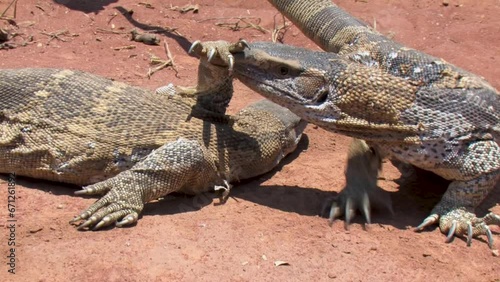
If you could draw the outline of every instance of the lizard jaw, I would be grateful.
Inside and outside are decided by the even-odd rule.
[[[266,79],[257,79],[258,75],[250,75],[248,70],[239,72],[236,68],[236,73],[239,80],[247,86],[258,93],[272,101],[280,105],[288,108],[297,115],[308,122],[313,122],[317,123],[319,121],[329,127],[336,122],[337,122],[341,112],[331,101],[323,101],[322,103],[317,102],[324,99],[320,97],[316,102],[306,99],[300,95],[293,95],[293,91],[288,92],[280,89],[279,87],[274,86],[270,83],[266,83]]]

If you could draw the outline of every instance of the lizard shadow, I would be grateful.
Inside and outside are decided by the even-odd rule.
[[[204,207],[213,203],[216,205],[220,204],[217,193],[213,192],[207,192],[192,196],[179,193],[172,193],[163,198],[158,201],[154,201],[147,204],[142,214],[145,215],[169,215],[184,212],[189,212],[199,210]],[[269,172],[260,176],[254,178],[243,180],[239,183],[235,183],[229,195],[229,200],[239,198],[240,193],[245,193],[246,190],[251,195],[255,189],[260,189],[261,185],[260,184],[270,178],[279,171],[286,165],[294,161],[309,145],[309,140],[306,134],[303,134],[301,141],[299,142],[295,151],[291,153],[285,158],[273,169]]]
[[[384,207],[373,207],[372,214],[372,223],[392,226],[401,230],[406,230],[409,226],[416,227],[429,215],[432,209],[440,200],[447,188],[450,181],[444,179],[431,172],[416,168],[416,177],[400,178],[394,181],[399,185],[398,191],[388,192],[392,201],[393,214]],[[307,216],[324,216],[325,206],[332,201],[326,199],[338,197],[338,192],[324,191],[319,189],[294,186],[261,186],[262,181],[256,184],[250,183],[241,187],[231,195],[233,196],[275,209],[287,212],[292,212]],[[489,208],[495,205],[495,201],[500,194],[500,185],[497,184],[494,190],[490,192],[487,198],[476,210],[478,217],[486,214]],[[359,213],[350,223],[364,224],[366,220]],[[422,232],[432,231],[439,227],[435,225],[424,230]],[[476,238],[480,241],[487,242],[482,238]],[[459,237],[460,240],[466,241],[466,238]],[[494,234],[499,233],[492,230]]]
[[[33,178],[24,176],[16,176],[15,181],[16,186],[21,186],[26,188],[39,190],[45,192],[58,196],[63,195],[71,196],[77,198],[82,198],[74,194],[74,192],[81,189],[81,186],[76,185],[46,180]],[[9,179],[9,174],[0,174],[0,179],[7,182]]]
[[[188,53],[189,48],[190,48],[192,43],[186,37],[176,34],[174,30],[170,30],[160,26],[154,26],[146,24],[139,22],[133,18],[131,13],[128,10],[121,6],[115,7],[115,9],[119,11],[121,15],[135,27],[145,31],[160,34],[166,37],[174,40]],[[195,55],[188,54],[188,55],[196,57]]]
[[[91,13],[91,12],[96,14],[104,10],[104,7],[110,5],[110,4],[118,2],[118,0],[109,0],[93,1],[89,1],[67,0],[52,0],[57,4],[62,5],[68,8],[68,9],[80,11],[86,13]]]
[[[402,177],[393,181],[399,185],[398,191],[391,193],[394,214],[391,219],[384,216],[381,218],[374,218],[374,222],[384,224],[388,224],[400,229],[408,229],[409,225],[413,229],[421,223],[429,215],[436,204],[438,204],[451,182],[431,172],[421,169],[415,167],[415,175],[408,177]],[[491,190],[487,197],[475,210],[478,217],[481,217],[488,213],[488,209],[496,205],[495,200],[500,198],[500,182]],[[434,225],[417,232],[423,233],[439,229],[439,225]],[[474,239],[486,243],[488,242],[484,238],[480,237]],[[457,237],[462,241],[466,242],[468,238],[462,237]],[[492,230],[493,235],[499,233]]]

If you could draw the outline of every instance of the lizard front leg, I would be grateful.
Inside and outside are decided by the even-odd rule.
[[[232,44],[222,41],[206,42],[195,41],[188,52],[200,56],[200,60],[198,68],[197,86],[186,87],[169,85],[157,89],[156,92],[161,94],[176,95],[192,100],[192,110],[190,114],[187,118],[196,117],[208,121],[219,123],[234,123],[234,117],[225,114],[228,106],[233,94],[232,73],[232,67],[234,63],[233,55],[229,52],[235,52],[248,46],[245,40]]]
[[[381,168],[381,156],[379,151],[374,148],[367,145],[365,141],[357,139],[353,139],[348,150],[348,159],[345,173],[346,179],[346,184],[344,188],[336,198],[328,202],[326,208],[330,207],[328,210],[329,223],[332,224],[335,219],[344,215],[345,217],[345,229],[348,229],[351,220],[354,216],[357,209],[361,211],[367,223],[371,223],[371,206],[384,207],[392,213],[392,207],[390,198],[388,194],[377,186],[378,175]]]
[[[93,195],[107,193],[69,223],[76,223],[82,221],[78,226],[79,230],[90,228],[96,230],[114,223],[119,227],[132,224],[137,221],[145,203],[170,193],[178,191],[187,192],[193,191],[200,192],[203,188],[207,189],[217,183],[222,183],[218,178],[215,162],[211,159],[210,155],[200,143],[180,137],[177,141],[171,142],[155,150],[142,161],[136,164],[132,168],[104,181],[85,187],[75,194]]]
[[[440,202],[435,206],[431,213],[416,229],[418,231],[430,225],[439,223],[440,229],[443,233],[447,234],[447,238],[446,242],[451,242],[454,236],[467,236],[467,244],[470,245],[473,237],[483,235],[487,235],[489,248],[493,248],[493,237],[488,225],[500,225],[500,216],[493,213],[488,214],[482,218],[477,218],[473,210],[478,206],[495,186],[500,176],[500,146],[493,140],[481,140],[464,145],[464,149],[460,151],[455,159],[451,159],[446,163],[441,163],[433,169],[428,169],[440,175],[445,176],[451,172],[456,177],[448,177],[453,181],[448,187]]]
[[[480,203],[493,188],[497,181],[500,174],[499,171],[495,171],[468,181],[453,181],[450,185],[440,201],[434,208],[431,213],[416,229],[418,231],[422,230],[427,226],[438,224],[442,233],[447,234],[446,243],[451,242],[455,236],[467,236],[467,245],[470,246],[473,238],[482,235],[486,235],[490,249],[493,249],[493,236],[488,225],[500,225],[500,216],[493,213],[490,213],[479,219],[474,213],[474,207]]]

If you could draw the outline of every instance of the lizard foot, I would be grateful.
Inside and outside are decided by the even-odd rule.
[[[379,152],[368,145],[365,141],[357,139],[353,139],[350,145],[348,153],[348,160],[345,174],[346,178],[346,185],[337,198],[333,200],[329,213],[329,224],[331,225],[335,219],[345,215],[345,229],[347,230],[351,221],[355,214],[356,209],[360,210],[366,220],[367,224],[371,224],[371,206],[384,206],[392,213],[392,206],[389,194],[377,186],[378,173],[381,167],[381,157]]]
[[[217,65],[228,66],[228,70],[231,75],[233,69],[234,63],[234,58],[232,53],[240,52],[244,50],[245,48],[249,48],[249,44],[245,40],[241,39],[235,43],[231,43],[224,41],[218,41],[202,42],[198,40],[193,43],[190,48],[188,52],[191,54],[195,54],[199,56],[206,56],[208,61],[212,64]]]
[[[70,224],[77,225],[77,230],[84,230],[88,229],[97,230],[115,223],[115,226],[120,227],[136,223],[142,210],[144,205],[141,200],[136,200],[141,198],[130,194],[132,193],[126,193],[127,189],[116,188],[112,189],[110,188],[117,185],[114,183],[112,178],[105,181],[85,187],[82,191],[75,192],[76,194],[93,195],[108,191],[108,193],[89,207],[79,215],[70,221]]]
[[[364,228],[371,223],[371,214],[372,206],[378,209],[383,209],[387,210],[392,214],[394,214],[392,207],[392,202],[389,193],[377,187],[377,190],[370,189],[369,192],[360,190],[358,193],[352,193],[351,189],[345,188],[335,199],[328,201],[323,210],[323,214],[329,217],[329,225],[331,226],[336,219],[344,216],[345,220],[344,226],[346,230],[349,230],[349,225],[356,214],[356,210],[360,211],[366,221]],[[328,207],[330,208],[328,212]]]
[[[470,212],[463,208],[457,208],[441,216],[434,213],[427,217],[416,229],[416,231],[421,231],[426,227],[435,224],[439,222],[439,226],[442,233],[447,234],[446,243],[450,243],[455,236],[462,236],[467,235],[467,246],[471,245],[473,237],[477,237],[481,235],[486,235],[488,240],[488,245],[491,250],[493,247],[493,235],[488,225],[496,225],[500,226],[500,216],[493,213],[490,213],[481,218],[477,218],[475,214]]]
[[[132,207],[124,200],[116,202],[112,202],[109,200],[113,197],[108,197],[106,196],[97,201],[86,210],[69,222],[72,224],[76,224],[78,230],[84,230],[90,228],[93,230],[97,230],[110,225],[113,223],[118,227],[132,224],[137,222],[142,206],[139,211],[136,207]],[[77,222],[81,221],[85,221],[77,225]]]
[[[350,222],[355,215],[355,211],[358,207],[366,220],[366,224],[371,224],[371,220],[370,203],[367,193],[363,193],[360,198],[349,197],[348,193],[341,193],[338,198],[334,199],[330,206],[331,206],[330,210],[328,214],[329,220],[329,224],[331,227],[335,219],[345,216],[345,220],[344,227],[347,231],[349,228]],[[363,226],[366,227],[366,225]]]

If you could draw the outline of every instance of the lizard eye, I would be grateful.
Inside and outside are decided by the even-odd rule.
[[[290,72],[289,71],[288,67],[284,66],[280,66],[279,69],[279,73],[282,75],[286,75]]]
[[[326,102],[327,101],[329,92],[326,90],[322,90],[319,94],[317,99],[317,103],[320,104],[322,104]]]

